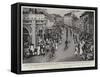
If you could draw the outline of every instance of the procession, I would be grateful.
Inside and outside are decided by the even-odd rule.
[[[49,29],[48,33],[45,33],[42,37],[41,33],[38,38],[39,38],[38,41],[37,46],[35,49],[34,44],[30,44],[29,47],[28,51],[30,52],[26,53],[26,56],[29,56],[27,57],[32,56],[37,56],[41,55],[45,56],[49,51],[51,59],[54,55],[56,50],[57,50],[59,44],[60,46],[62,39],[61,35],[60,35],[57,33],[54,34],[54,32],[51,32],[54,30],[50,31]],[[45,37],[44,38],[44,39],[41,38]]]
[[[36,13],[34,15],[34,9],[25,9],[25,14],[24,21],[23,26],[24,24],[23,31],[24,32],[23,35],[24,39],[23,44],[24,44],[23,53],[24,58],[23,56],[25,62],[31,62],[39,60],[40,63],[42,58],[47,60],[45,62],[51,61],[50,62],[58,60],[57,61],[65,60],[63,61],[83,61],[94,60],[94,32],[93,34],[94,29],[93,24],[94,24],[93,19],[94,18],[90,16],[94,13],[88,12],[84,12],[78,17],[76,14],[75,16],[76,10],[75,13],[73,11],[63,15],[62,17],[60,14],[49,14],[46,9],[46,11],[42,9],[42,10],[35,9]],[[29,25],[30,24],[32,25]]]

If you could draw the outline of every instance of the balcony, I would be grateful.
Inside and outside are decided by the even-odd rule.
[[[23,20],[23,23],[32,23],[32,20]]]

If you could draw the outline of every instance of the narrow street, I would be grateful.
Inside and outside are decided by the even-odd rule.
[[[48,52],[45,56],[41,55],[43,56],[34,56],[30,58],[25,59],[24,62],[25,63],[38,63],[51,62],[59,62],[72,61],[80,61],[81,60],[80,57],[74,55],[75,47],[73,39],[73,37],[69,35],[68,36],[70,40],[68,43],[68,48],[65,50],[64,51],[65,46],[66,34],[65,29],[62,36],[63,40],[62,38],[62,42],[58,47],[58,48],[55,52],[54,57],[50,58],[49,55],[50,57],[50,52]]]
[[[55,54],[55,59],[52,61],[57,62],[71,61],[81,60],[80,57],[77,56],[77,58],[74,54],[75,48],[74,41],[72,36],[68,36],[70,40],[70,42],[68,44],[68,49],[64,50],[66,37],[66,32],[64,30],[64,34],[62,35],[63,41],[62,39],[62,43],[63,44],[59,45],[58,49]]]

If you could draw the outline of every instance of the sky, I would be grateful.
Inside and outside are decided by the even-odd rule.
[[[85,12],[85,10],[81,10],[73,9],[60,9],[54,8],[51,8],[47,9],[47,12],[50,14],[58,14],[62,16],[65,16],[63,15],[69,13],[73,11],[74,14],[79,18],[80,15]]]
[[[72,12],[79,18],[81,14],[85,12],[86,11],[93,11],[91,10],[87,10],[77,9],[73,9],[61,8],[54,8],[42,7],[25,7],[28,8],[40,8],[38,9],[42,8],[40,9],[46,9],[49,15],[50,14],[58,14],[62,16],[65,16],[63,15],[71,12]]]

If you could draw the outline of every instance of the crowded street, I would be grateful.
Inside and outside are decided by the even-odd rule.
[[[45,56],[42,55],[38,56],[34,56],[30,58],[25,59],[24,62],[25,63],[34,63],[32,62],[36,63],[47,62],[57,62],[70,61],[80,61],[81,60],[80,56],[75,56],[74,53],[75,49],[75,45],[73,39],[73,37],[71,36],[69,36],[70,42],[68,44],[68,48],[64,50],[66,38],[66,33],[64,29],[63,33],[64,33],[62,36],[63,40],[62,38],[62,42],[58,47],[58,48],[55,52],[54,56],[50,58],[50,53],[51,55],[50,51],[48,54],[47,52]]]
[[[93,24],[94,24],[92,15],[94,14],[91,12],[84,12],[79,15],[81,16],[77,16],[77,11],[73,11],[68,13],[62,14],[64,15],[58,14],[48,14],[50,13],[46,10],[34,9],[30,8],[30,9],[25,8],[23,14],[24,12],[23,18],[24,16],[23,23],[23,63],[36,63],[53,62],[58,62],[75,61],[84,61],[93,60],[94,58],[94,41],[93,36],[94,38],[94,32],[93,34],[94,29]]]

